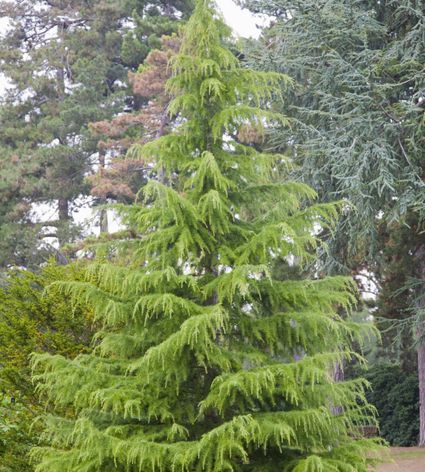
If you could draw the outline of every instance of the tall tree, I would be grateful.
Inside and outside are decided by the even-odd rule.
[[[354,204],[355,210],[347,211],[334,240],[330,270],[340,272],[366,269],[375,273],[382,287],[379,315],[402,319],[404,325],[410,324],[411,333],[408,340],[404,335],[403,343],[408,352],[412,347],[412,335],[416,339],[420,382],[421,410],[421,430],[420,445],[425,447],[425,347],[423,329],[425,268],[423,224],[424,173],[423,106],[425,44],[421,39],[425,31],[425,9],[422,1],[392,2],[368,1],[294,1],[278,0],[272,3],[259,0],[249,0],[242,2],[254,10],[276,15],[276,21],[265,36],[265,42],[255,56],[265,69],[287,72],[299,83],[287,105],[294,120],[294,133],[290,134],[283,129],[272,137],[278,147],[293,146],[302,168],[302,176],[315,187],[323,200],[346,197]],[[404,354],[404,360],[412,357]]]
[[[93,8],[93,4],[85,2],[1,2],[0,7],[3,16],[9,18],[10,26],[1,43],[2,71],[12,84],[2,103],[2,128],[1,147],[15,158],[16,163],[10,176],[10,187],[15,184],[17,202],[22,202],[19,215],[9,215],[20,236],[12,233],[8,250],[3,255],[5,259],[3,264],[27,264],[37,251],[36,240],[46,234],[57,237],[61,243],[71,240],[75,235],[71,214],[74,201],[88,191],[83,177],[90,167],[89,159],[95,148],[86,135],[84,128],[89,120],[113,113],[115,106],[113,97],[119,88],[116,82],[125,76],[125,70],[119,63],[114,65],[114,57],[119,56],[120,38],[118,32],[120,25],[120,10],[116,7]],[[13,242],[23,239],[27,228],[34,241],[28,248],[32,253],[18,251]],[[35,227],[33,214],[34,206],[41,203],[53,207],[43,211],[41,223]],[[4,166],[10,166],[10,160],[5,155]]]
[[[179,115],[179,125],[170,133],[139,149],[141,157],[152,156],[168,178],[168,186],[152,179],[143,189],[143,202],[122,209],[140,238],[124,242],[125,263],[98,262],[88,271],[86,283],[60,283],[55,286],[90,305],[104,328],[95,336],[99,342],[95,352],[70,361],[62,357],[36,356],[34,366],[40,391],[52,403],[76,410],[77,420],[54,417],[47,418],[47,433],[52,447],[33,450],[39,472],[73,470],[98,471],[183,471],[187,470],[242,471],[287,469],[291,471],[348,470],[367,472],[374,459],[369,450],[375,442],[359,438],[357,427],[369,419],[361,380],[335,384],[331,375],[333,365],[344,357],[349,357],[352,338],[361,337],[361,326],[343,321],[336,312],[336,306],[349,307],[353,300],[352,281],[341,277],[312,280],[279,279],[273,269],[277,258],[311,259],[319,242],[312,231],[317,223],[330,227],[337,212],[335,204],[307,205],[315,193],[306,185],[282,180],[288,162],[284,156],[261,153],[230,139],[242,124],[255,124],[258,130],[286,120],[281,115],[258,107],[272,98],[278,83],[289,79],[278,74],[247,71],[222,43],[231,35],[220,19],[216,19],[213,1],[199,0],[185,31],[181,53],[172,61],[173,75],[168,85],[175,98],[170,106],[171,113]],[[330,412],[335,404],[342,407],[337,415]]]
[[[112,117],[124,108],[127,94],[127,74],[143,60],[162,35],[172,33],[178,25],[178,19],[191,9],[190,1],[124,1],[120,2],[75,0],[53,1],[19,1],[0,1],[0,13],[10,21],[5,35],[0,42],[0,58],[2,72],[8,80],[9,88],[2,101],[0,116],[1,130],[0,135],[1,157],[2,183],[0,190],[2,248],[0,265],[37,263],[40,247],[55,253],[49,242],[58,240],[60,245],[77,238],[80,231],[73,222],[73,213],[81,203],[81,197],[89,195],[89,186],[85,178],[96,162],[97,141],[88,131],[88,123]],[[127,60],[129,48],[132,52],[132,61]]]

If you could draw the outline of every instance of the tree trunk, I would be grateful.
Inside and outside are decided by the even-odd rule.
[[[425,447],[425,340],[421,339],[420,338],[418,346],[418,367],[419,389],[419,408],[420,426],[420,430],[419,447]],[[418,330],[420,335],[422,335],[423,331],[422,325]]]
[[[335,363],[333,371],[332,376],[335,382],[343,382],[345,378],[344,367],[342,360],[341,362],[337,362]],[[331,412],[334,416],[339,415],[343,413],[343,407],[340,405],[331,405]]]
[[[107,209],[103,207],[100,211],[100,233],[109,233],[109,225]],[[99,159],[99,171],[102,178],[105,172],[106,164],[106,158],[104,152],[100,150]],[[107,199],[102,197],[100,200],[100,205],[106,205]]]
[[[67,198],[58,198],[58,219],[59,217],[58,236],[59,246],[62,247],[67,241],[67,226],[70,218],[69,209],[69,202]],[[61,61],[58,65],[56,71],[58,100],[63,101],[65,97],[65,89],[64,52],[60,52],[60,57]],[[62,44],[64,40],[65,30],[66,29],[64,25],[58,25],[58,35]],[[65,180],[60,184],[66,186],[66,179],[62,179]],[[62,51],[63,46],[61,43],[60,47]]]
[[[64,198],[60,198],[58,201],[58,207],[59,223],[57,229],[57,235],[60,248],[61,247],[68,242],[68,236],[67,238],[68,233],[67,229],[70,218],[69,211],[69,203],[68,199]]]
[[[65,81],[66,59],[66,54],[63,48],[64,48],[63,43],[64,43],[67,27],[64,23],[58,26],[58,35],[60,39],[60,47],[59,45],[60,50],[58,51],[60,59],[60,63],[58,63],[56,71],[56,75],[58,87],[58,97],[60,101],[64,100],[66,87],[65,86]]]
[[[419,391],[419,412],[420,424],[419,447],[425,447],[425,334],[424,325],[425,321],[420,313],[417,321],[418,325],[416,330],[418,338],[418,369]],[[421,280],[425,285],[425,247],[422,247],[417,255],[420,261],[419,266],[419,275]],[[419,314],[425,307],[425,295],[419,296],[418,310]]]
[[[69,204],[68,199],[63,198],[58,200],[58,205],[59,221],[62,223],[66,222],[70,219],[69,212]]]
[[[342,362],[337,362],[334,367],[333,377],[336,383],[337,382],[343,382],[345,378],[344,369]]]
[[[103,208],[100,211],[100,233],[109,233],[109,225],[107,209]]]
[[[169,120],[169,116],[167,111],[164,111],[164,112],[161,118],[160,125],[157,131],[156,135],[156,139],[158,139],[163,136],[165,135],[167,124],[168,126]],[[161,184],[166,185],[167,181],[165,173],[165,169],[161,166],[158,171],[158,179]]]

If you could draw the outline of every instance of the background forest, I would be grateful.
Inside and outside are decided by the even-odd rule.
[[[0,69],[6,84],[0,106],[0,471],[253,471],[285,470],[297,472],[367,471],[379,442],[362,437],[370,428],[393,446],[425,446],[425,248],[424,226],[425,1],[421,0],[238,0],[262,25],[259,38],[234,38],[213,1],[201,0],[1,0],[0,11],[6,26],[0,38]],[[93,215],[89,225],[81,225],[81,214]]]

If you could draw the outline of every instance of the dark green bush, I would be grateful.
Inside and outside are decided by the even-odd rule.
[[[368,394],[368,401],[376,407],[379,415],[380,429],[381,436],[393,446],[410,446],[417,445],[419,433],[419,403],[418,380],[417,375],[410,373],[405,373],[399,365],[381,363],[371,367],[368,371],[363,374],[372,385],[372,389]]]

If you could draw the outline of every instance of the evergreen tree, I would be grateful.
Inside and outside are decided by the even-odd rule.
[[[133,27],[127,31],[123,39],[121,54],[123,62],[132,69],[136,69],[145,61],[151,50],[160,48],[162,36],[171,34],[177,31],[181,20],[186,21],[193,9],[193,0],[157,0],[153,1],[145,0],[127,0],[125,3],[127,10],[132,11],[132,19]]]
[[[99,164],[98,171],[91,177],[92,189],[91,193],[102,207],[100,211],[100,233],[109,233],[108,213],[105,209],[105,202],[113,200],[132,202],[137,192],[147,179],[155,176],[150,162],[136,162],[126,158],[126,152],[133,144],[146,142],[167,132],[169,122],[167,110],[170,98],[165,89],[165,83],[169,77],[168,60],[178,50],[179,40],[176,34],[194,6],[192,0],[182,1],[159,1],[157,5],[151,2],[139,2],[133,12],[134,28],[128,31],[124,38],[122,48],[122,59],[131,68],[137,67],[136,73],[129,71],[129,81],[134,96],[127,96],[125,110],[109,120],[104,120],[91,124],[92,135],[98,140]]]
[[[172,33],[178,27],[179,19],[192,9],[189,1],[149,1],[140,0],[108,1],[66,0],[62,1],[26,0],[18,2],[2,0],[0,4],[1,16],[9,19],[7,30],[0,41],[1,71],[9,83],[0,107],[0,146],[2,150],[0,190],[0,266],[17,265],[34,266],[50,254],[56,252],[56,247],[80,237],[81,230],[74,222],[75,213],[90,194],[90,187],[85,178],[104,156],[97,154],[97,140],[88,131],[88,123],[111,118],[122,109],[130,99],[127,95],[127,74],[140,64],[127,61],[130,35],[134,40],[131,46],[133,57],[143,60],[162,35]]]
[[[115,111],[120,91],[117,82],[125,77],[125,68],[114,59],[119,56],[121,16],[119,9],[105,3],[102,8],[92,2],[75,1],[55,2],[36,1],[12,2],[2,1],[0,5],[2,16],[9,19],[10,25],[0,43],[1,49],[2,71],[10,84],[2,100],[0,144],[2,148],[2,167],[10,170],[4,177],[2,200],[11,192],[17,203],[0,229],[9,237],[3,238],[2,265],[29,265],[40,262],[38,256],[40,247],[52,253],[51,238],[58,238],[61,244],[75,238],[78,230],[73,223],[72,214],[75,200],[89,190],[83,176],[90,170],[90,157],[95,149],[85,130],[88,122],[104,116],[110,116]],[[35,218],[34,211],[41,203],[48,206],[38,211],[39,215]]]
[[[159,137],[167,133],[170,127],[170,119],[167,111],[171,98],[165,89],[167,81],[170,77],[171,71],[168,65],[170,58],[178,52],[180,41],[177,35],[163,36],[161,40],[161,49],[152,50],[136,73],[130,73],[130,81],[137,101],[142,102],[137,108],[127,113],[122,113],[110,120],[104,120],[90,125],[93,133],[99,140],[99,153],[109,156],[109,162],[100,167],[99,171],[92,177],[92,194],[104,200],[111,198],[120,201],[134,201],[140,188],[150,177],[159,178],[149,160],[135,160],[125,154],[132,147],[132,154],[137,146]]]
[[[246,70],[224,44],[231,33],[215,15],[213,1],[198,0],[192,17],[185,30],[181,51],[172,62],[173,76],[167,85],[174,98],[168,111],[179,116],[179,127],[137,150],[142,158],[155,158],[157,167],[164,169],[167,186],[153,179],[145,186],[139,202],[121,209],[140,238],[123,241],[121,257],[116,263],[98,261],[87,271],[86,282],[61,282],[53,286],[91,306],[103,327],[97,334],[95,352],[70,361],[61,356],[34,356],[34,371],[40,394],[50,403],[75,410],[76,420],[56,416],[46,417],[46,435],[52,447],[33,450],[38,471],[276,471],[368,471],[374,460],[370,450],[376,442],[359,438],[358,426],[371,421],[369,406],[365,402],[362,379],[335,384],[331,374],[335,363],[351,356],[351,341],[362,337],[362,326],[342,320],[336,312],[339,305],[348,309],[355,299],[351,280],[339,277],[309,280],[278,277],[273,265],[280,259],[312,260],[319,242],[313,230],[317,224],[331,228],[337,213],[337,204],[308,204],[315,194],[307,185],[283,180],[288,163],[286,156],[261,153],[230,138],[242,124],[256,125],[257,130],[286,121],[283,116],[259,106],[270,101],[279,82],[289,82],[283,75]]]
[[[356,272],[365,268],[377,277],[381,290],[377,316],[390,319],[382,325],[385,329],[385,354],[393,358],[396,353],[407,371],[418,366],[421,394],[421,445],[425,445],[425,345],[423,331],[424,322],[425,244],[423,229],[424,167],[423,113],[425,76],[422,65],[425,59],[425,47],[422,38],[425,31],[425,10],[423,1],[316,1],[278,0],[272,3],[261,0],[242,1],[255,11],[276,15],[276,21],[265,36],[265,42],[254,54],[256,63],[262,63],[261,68],[288,73],[298,81],[298,86],[287,104],[294,124],[291,134],[283,130],[273,134],[273,142],[279,148],[293,146],[302,169],[302,178],[318,190],[321,200],[346,198],[354,204],[353,211],[347,211],[332,242],[328,268],[331,273]]]

